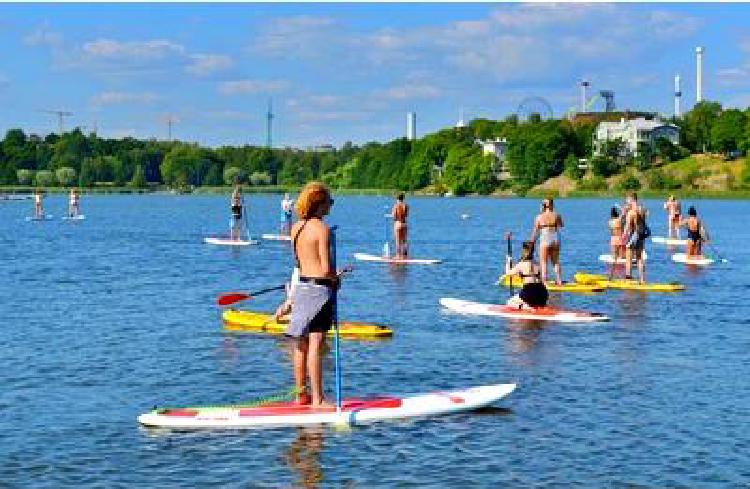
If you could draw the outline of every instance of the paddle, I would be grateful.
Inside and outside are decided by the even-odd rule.
[[[238,292],[231,292],[220,295],[217,299],[217,305],[222,306],[231,305],[238,302],[253,298],[259,295],[278,290],[284,290],[287,284],[265,288],[257,291],[248,293]],[[353,271],[353,266],[348,265],[338,272],[338,276],[340,277]]]
[[[511,231],[506,233],[507,247],[507,256],[506,260],[512,268],[512,240],[511,242],[512,235]],[[510,297],[513,297],[514,293],[513,284],[513,278],[512,274],[509,278],[509,285]],[[506,265],[506,270],[508,268]]]
[[[245,205],[243,203],[243,218],[247,236],[248,241],[252,241],[250,233],[248,221],[247,216],[247,209]]]
[[[721,255],[713,244],[709,241],[705,243],[709,245],[709,246],[720,262],[725,263],[729,261]]]
[[[388,219],[392,216],[389,214],[384,214],[384,237],[385,239],[383,247],[383,257],[390,257],[389,230],[388,232],[389,223]]]
[[[232,292],[220,295],[217,299],[217,305],[222,306],[226,306],[258,296],[273,291],[286,289],[286,284],[271,287],[248,293],[236,292]]]
[[[335,376],[335,394],[337,414],[341,414],[342,395],[341,374],[340,351],[339,343],[340,343],[338,312],[338,286],[333,289],[333,312],[334,340]],[[331,226],[331,260],[332,268],[336,270],[337,253],[336,242],[336,232],[337,226]]]

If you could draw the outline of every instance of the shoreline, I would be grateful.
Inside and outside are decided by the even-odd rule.
[[[621,198],[628,191],[615,191],[607,190],[597,191],[575,190],[564,192],[557,190],[531,190],[523,194],[518,194],[508,191],[486,195],[472,194],[457,196],[449,196],[436,192],[418,190],[404,192],[410,197],[479,198],[484,197],[496,199],[519,198],[537,199],[548,197],[559,199],[612,198]],[[98,195],[113,194],[127,195],[132,194],[181,195],[230,195],[232,187],[198,187],[189,192],[181,192],[162,185],[146,188],[116,187],[105,187],[79,188],[82,194],[94,194]],[[750,189],[740,189],[736,190],[640,190],[635,192],[641,197],[655,199],[674,195],[678,198],[730,200],[750,200]],[[70,187],[15,186],[0,186],[0,195],[31,195],[38,187],[46,194],[68,194]],[[242,191],[247,194],[268,194],[299,193],[301,187],[274,186],[243,186]],[[382,196],[394,196],[400,190],[392,189],[342,189],[332,188],[332,192],[341,195]]]

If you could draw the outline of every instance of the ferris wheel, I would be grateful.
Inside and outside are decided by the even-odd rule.
[[[553,118],[553,110],[551,104],[542,97],[533,96],[523,99],[517,108],[516,113],[520,121],[526,121],[530,119],[533,114],[537,114],[542,120],[547,120]]]

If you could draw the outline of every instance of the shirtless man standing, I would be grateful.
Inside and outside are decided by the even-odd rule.
[[[625,253],[625,279],[632,279],[631,271],[632,265],[632,259],[636,260],[639,273],[639,282],[645,285],[645,263],[643,258],[643,254],[646,237],[646,209],[638,205],[637,194],[633,193],[627,197],[625,224],[623,232],[623,240],[626,244]]]
[[[405,197],[404,193],[398,193],[397,200],[392,209],[391,214],[394,221],[394,236],[396,248],[395,259],[404,259],[408,257],[407,236],[407,219],[409,210],[408,206],[404,201]]]

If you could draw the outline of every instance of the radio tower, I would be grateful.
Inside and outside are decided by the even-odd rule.
[[[272,110],[272,99],[269,98],[268,103],[268,110],[266,116],[266,146],[271,149],[272,146],[272,121],[274,116]]]

